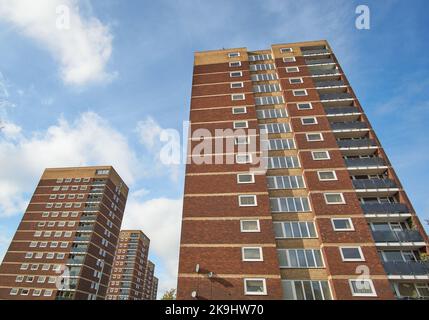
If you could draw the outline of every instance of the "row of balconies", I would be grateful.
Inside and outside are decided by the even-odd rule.
[[[408,275],[417,276],[425,276],[429,275],[429,262],[425,261],[383,261],[384,268],[388,276],[410,276]]]

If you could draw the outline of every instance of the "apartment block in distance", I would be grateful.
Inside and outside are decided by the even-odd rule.
[[[144,287],[144,300],[156,300],[157,291],[158,283],[158,279],[154,276],[155,272],[155,264],[151,261],[149,259],[148,264],[146,270],[145,282]],[[155,299],[152,298],[155,296]]]
[[[179,264],[178,299],[285,299],[289,300],[370,299],[429,299],[428,238],[386,154],[332,50],[326,40],[273,45],[268,50],[250,51],[244,48],[199,52],[195,54],[190,115],[192,136],[197,129],[208,129],[213,135],[216,129],[244,129],[247,135],[235,137],[234,148],[235,164],[197,164],[193,162],[187,164]],[[268,170],[256,170],[261,155],[260,136],[263,132],[268,151],[264,151]],[[193,137],[188,143],[190,152],[203,140]],[[257,144],[255,151],[239,151],[240,145]],[[220,155],[212,148],[212,155]]]
[[[0,268],[0,299],[7,300],[101,300],[105,299],[129,188],[111,166],[96,167],[46,169],[39,182]]]
[[[148,266],[148,256],[150,243],[150,239],[140,230],[121,230],[115,256],[114,266],[110,280],[107,298],[109,300],[143,300],[145,292],[145,286],[146,270]]]

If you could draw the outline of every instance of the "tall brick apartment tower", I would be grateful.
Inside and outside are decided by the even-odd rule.
[[[191,107],[190,114],[192,136],[197,129],[206,128],[214,135],[215,129],[254,129],[254,136],[235,137],[235,164],[187,164],[186,174],[178,285],[178,299],[368,299],[429,298],[428,238],[379,141],[327,41],[315,41],[274,45],[268,50],[249,52],[246,48],[201,52],[195,54]],[[253,154],[237,152],[238,145],[258,140],[262,132],[268,132],[268,171],[249,173],[261,154],[260,145]],[[189,141],[190,151],[202,141],[195,137]]]
[[[105,299],[108,284],[128,193],[128,188],[120,177],[112,167],[86,167],[76,168],[46,169],[37,187],[0,268],[0,299],[13,300],[17,299],[34,300],[85,300]]]
[[[110,279],[107,300],[144,300],[145,286],[146,270],[148,266],[148,256],[150,243],[150,239],[140,230],[121,230],[119,238],[119,242],[117,246],[112,274]]]

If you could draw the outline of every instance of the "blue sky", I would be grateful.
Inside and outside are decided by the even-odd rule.
[[[420,217],[428,220],[429,204],[425,183],[429,178],[426,164],[429,160],[429,136],[424,134],[429,118],[429,64],[426,53],[429,49],[427,15],[428,1],[275,1],[216,1],[62,0],[0,0],[0,116],[5,127],[0,138],[0,259],[9,244],[44,167],[80,165],[113,164],[132,189],[123,226],[142,228],[152,240],[151,258],[156,262],[161,291],[175,286],[184,168],[180,166],[164,166],[159,161],[159,132],[166,128],[181,130],[183,121],[188,119],[194,51],[244,46],[254,50],[269,48],[271,44],[310,40],[327,39],[331,44],[386,150]],[[65,33],[55,29],[56,7],[67,4],[72,16],[71,29]],[[371,14],[370,30],[355,29],[355,8],[361,4],[368,4]]]

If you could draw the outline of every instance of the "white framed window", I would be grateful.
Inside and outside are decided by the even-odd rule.
[[[46,279],[46,276],[39,276],[37,282],[38,283],[45,283]]]
[[[237,183],[240,184],[248,184],[255,183],[255,178],[254,174],[246,173],[244,174],[237,174]]]
[[[289,78],[289,83],[292,84],[302,84],[303,82],[303,78]]]
[[[24,276],[20,275],[19,274],[16,278],[15,282],[19,283],[23,282],[24,278]]]
[[[332,218],[331,221],[333,228],[334,231],[355,231],[354,226],[351,218]]]
[[[374,285],[371,279],[351,279],[350,278],[349,283],[351,290],[353,296],[369,297],[373,297],[377,296],[374,286]]]
[[[52,296],[53,292],[53,290],[45,290],[44,295],[45,297],[49,297]]]
[[[312,159],[316,161],[319,160],[328,160],[330,159],[330,155],[328,151],[312,151]]]
[[[257,206],[257,196],[255,195],[239,195],[238,198],[240,207],[252,207]]]
[[[320,181],[334,181],[338,180],[337,176],[335,171],[327,170],[322,170],[324,171],[319,171],[317,172],[319,180]]]
[[[283,48],[280,48],[280,53],[288,53],[293,52],[293,49],[289,47],[285,48],[287,47]]]
[[[17,288],[12,288],[9,294],[9,295],[14,296],[18,295],[19,291],[19,289]]]
[[[242,261],[263,261],[263,255],[262,248],[260,247],[243,247],[242,250]]]
[[[296,58],[293,56],[289,57],[284,57],[283,60],[284,63],[289,63],[296,62]]]
[[[286,70],[287,73],[295,73],[300,71],[299,68],[300,67],[287,67]]]
[[[234,140],[235,145],[246,145],[250,144],[250,140],[249,137],[245,136],[241,136],[243,137],[236,137]]]
[[[244,233],[253,233],[260,232],[260,224],[259,220],[241,220],[240,223],[240,231]]]
[[[240,67],[242,65],[241,62],[242,61],[232,61],[234,62],[229,62],[229,67]]]
[[[21,291],[20,295],[24,296],[28,296],[30,291],[29,289],[21,289]]]
[[[266,280],[267,279],[257,278],[245,278],[244,281],[244,294],[247,295],[267,295]]]
[[[348,261],[352,262],[357,261],[365,261],[365,260],[361,247],[357,247],[347,246],[339,248],[342,259],[342,261],[348,262]]]
[[[247,107],[233,107],[232,109],[232,113],[235,114],[246,114],[247,112]]]
[[[240,52],[231,52],[227,54],[229,55],[228,56],[229,58],[238,57],[240,56]]]
[[[65,183],[71,183],[72,181],[72,179],[70,178],[66,178],[65,181]]]
[[[306,102],[304,103],[297,103],[297,109],[300,110],[309,110],[313,109],[313,107],[311,103],[310,102]]]
[[[237,154],[236,157],[236,163],[239,164],[248,164],[252,163],[252,158],[251,154]]]
[[[244,129],[248,128],[248,121],[234,121],[233,124],[233,128],[236,129]]]
[[[307,141],[309,142],[313,142],[324,141],[323,134],[321,133],[307,133],[306,136]]]
[[[245,100],[245,94],[235,94],[231,95],[232,102],[233,101],[240,101]]]
[[[230,87],[231,89],[242,88],[244,87],[244,83],[242,82],[232,82],[230,85]]]
[[[302,125],[313,125],[318,124],[317,118],[315,117],[305,117],[301,118],[301,121]]]
[[[344,195],[341,193],[325,193],[324,196],[326,204],[345,204],[345,202]]]
[[[242,71],[232,71],[234,72],[230,72],[230,76],[231,78],[242,77],[243,75]]]
[[[42,291],[41,289],[34,289],[33,294],[31,295],[36,296],[40,296]]]
[[[293,90],[293,95],[299,97],[304,96],[308,96],[308,93],[306,89],[296,89],[298,90]]]

